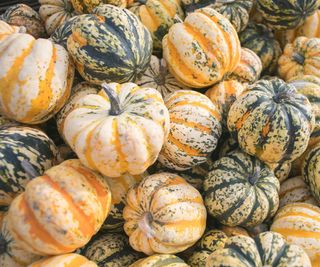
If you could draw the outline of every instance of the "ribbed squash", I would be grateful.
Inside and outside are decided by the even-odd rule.
[[[12,26],[8,24],[4,21],[0,20],[0,41],[7,37],[8,36],[14,33],[24,33],[26,31],[25,27]]]
[[[123,8],[127,6],[127,2],[133,2],[133,0],[70,0],[75,10],[78,14],[92,13],[94,8],[97,7],[102,4],[109,4],[121,7]]]
[[[157,54],[161,54],[162,48],[162,40],[164,36],[168,33],[169,29],[175,22],[176,16],[181,19],[184,19],[184,14],[178,0],[136,0],[129,6],[129,10],[133,12],[147,28],[150,32],[152,36],[153,42],[153,53]]]
[[[271,232],[266,232],[260,234],[253,239],[246,236],[238,236],[230,237],[223,248],[217,250],[211,254],[206,263],[206,267],[219,267],[223,266],[242,267],[272,266],[277,267],[285,266],[296,267],[311,267],[311,263],[305,251],[300,246],[288,244],[284,238],[279,234]]]
[[[262,64],[262,75],[270,75],[274,73],[277,68],[277,64],[278,60],[281,55],[282,51],[279,42],[276,40],[272,31],[264,25],[262,24],[249,23],[245,30],[240,33],[239,36],[241,43],[242,47],[248,48],[258,55],[261,60]]]
[[[182,178],[174,174],[166,173],[161,173],[146,177],[137,185],[130,189],[127,195],[127,203],[124,209],[123,216],[125,220],[124,229],[129,238],[130,244],[135,250],[144,252],[145,254],[150,255],[157,253],[175,253],[180,252],[192,246],[203,235],[206,225],[206,210],[201,196],[199,192]]]
[[[94,262],[90,261],[86,258],[85,257],[78,254],[72,253],[68,254],[66,254],[52,257],[38,261],[28,266],[29,267],[98,267]]]
[[[271,226],[271,231],[273,231],[282,234],[289,244],[293,244],[301,246],[309,256],[313,266],[318,266],[320,259],[319,237],[320,229],[320,224],[319,220],[320,214],[320,208],[311,204],[305,203],[292,203],[294,204],[289,204],[280,209],[275,217]]]
[[[71,0],[38,0],[41,5],[39,11],[40,16],[42,20],[43,20],[45,24],[46,32],[50,35],[61,25],[75,15],[74,10],[70,1]]]
[[[269,80],[260,80],[241,94],[231,107],[228,117],[228,126],[229,130],[236,138],[241,148],[246,152],[257,157],[263,161],[271,163],[278,163],[286,161],[292,161],[299,157],[307,147],[310,135],[314,126],[314,115],[312,111],[312,107],[306,96],[298,93],[294,86],[287,84],[278,78],[274,78]]]
[[[15,198],[10,206],[8,214],[8,220],[9,230],[14,238],[18,241],[22,248],[33,253],[41,255],[56,255],[71,252],[87,243],[91,238],[100,228],[107,216],[109,212],[111,204],[111,193],[107,183],[103,177],[83,166],[79,160],[68,160],[46,171],[43,176],[38,177],[29,182],[24,193]]]
[[[198,9],[206,7],[210,5],[215,1],[212,0],[181,0],[182,7],[186,14],[190,13]]]
[[[62,46],[66,49],[67,49],[67,41],[69,37],[72,33],[72,27],[78,17],[79,16],[75,16],[66,21],[55,29],[55,30],[50,37],[50,41],[51,39],[53,42]]]
[[[90,260],[94,262],[99,266],[104,267],[112,266],[119,267],[124,266],[122,267],[128,266],[144,256],[143,254],[133,250],[130,246],[128,238],[125,234],[111,233],[102,233],[97,234],[87,245],[80,250],[80,254],[86,257]]]
[[[309,75],[313,75],[320,78],[320,72],[319,68],[318,59],[320,55],[320,38],[316,38],[298,37],[293,42],[286,45],[284,49],[283,54],[279,59],[278,63],[279,65],[278,71],[281,78],[287,81],[292,78],[296,76]]]
[[[200,93],[189,90],[181,90],[168,95],[165,99],[165,103],[169,111],[170,117],[170,132],[167,140],[164,144],[158,159],[164,166],[176,170],[184,170],[189,169],[206,161],[208,156],[216,147],[221,134],[220,114],[216,106],[211,102],[209,98]]]
[[[278,209],[279,201],[278,192],[280,188],[279,182],[272,171],[261,161],[239,150],[231,152],[214,163],[213,167],[204,181],[205,199],[205,204],[209,214],[225,225],[234,226],[240,225],[249,227],[257,225],[261,223],[266,219],[272,217]]]
[[[316,12],[320,4],[319,0],[280,0],[282,1],[274,0],[257,0],[258,4],[258,9],[264,21],[270,28],[279,30],[292,29],[302,25],[306,18]]]
[[[27,32],[36,38],[45,37],[46,35],[45,29],[42,21],[38,13],[30,7],[22,3],[20,4],[13,5],[6,9],[5,13],[3,13],[0,17],[0,19],[5,21],[6,22],[11,25],[18,26],[23,26],[25,27]]]
[[[288,161],[283,161],[285,162],[277,163],[266,163],[269,168],[273,171],[275,175],[278,179],[280,183],[281,183],[287,179],[289,177],[291,169],[292,163]]]
[[[178,80],[185,85],[196,88],[203,88],[212,85],[221,80],[226,73],[233,71],[240,60],[240,43],[236,31],[227,19],[212,8],[203,8],[189,14],[186,18],[183,23],[176,23],[170,28],[169,32],[163,39],[163,58],[167,61],[170,71],[175,77]]]
[[[155,255],[139,260],[131,265],[129,266],[132,267],[151,267],[155,266],[160,267],[186,267],[190,266],[186,264],[183,260],[178,257],[174,255],[164,254],[158,254],[160,255]]]

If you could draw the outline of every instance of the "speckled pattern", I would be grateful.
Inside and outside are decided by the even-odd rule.
[[[294,87],[277,78],[273,78],[269,80],[261,80],[250,87],[235,101],[230,110],[228,117],[228,126],[229,130],[238,141],[241,148],[251,155],[254,155],[263,161],[270,163],[277,163],[287,161],[292,161],[299,157],[307,147],[310,135],[314,126],[314,115],[312,111],[312,107],[306,96],[298,93]]]
[[[292,163],[288,161],[284,161],[286,162],[276,163],[266,163],[269,168],[273,171],[275,175],[279,180],[280,184],[281,183],[286,180],[289,176],[291,171]]]
[[[149,176],[145,178],[138,184],[129,190],[126,199],[127,203],[124,209],[123,215],[125,220],[124,229],[129,238],[130,244],[135,250],[144,252],[145,254],[150,255],[157,253],[178,253],[192,246],[201,237],[205,230],[206,224],[206,210],[200,193],[183,179],[175,174],[167,173],[161,173]]]
[[[93,262],[78,254],[72,253],[68,254],[66,254],[53,257],[49,257],[48,259],[44,259],[34,263],[28,266],[29,267],[68,267],[66,266],[75,267],[97,267],[97,265]]]
[[[158,254],[160,255],[154,255],[140,260],[129,266],[132,267],[180,267],[186,267],[190,266],[186,264],[183,260],[178,257],[174,255]]]
[[[85,80],[94,83],[99,84],[103,82],[117,82],[122,83],[135,80],[139,74],[143,73],[149,64],[152,50],[152,40],[151,35],[147,29],[132,12],[126,9],[119,8],[111,5],[101,5],[93,10],[93,14],[83,15],[79,16],[72,27],[72,33],[68,39],[67,44],[68,50],[75,62],[77,69]]]
[[[132,2],[132,0],[70,0],[74,8],[78,14],[91,13],[92,13],[93,9],[101,4],[109,4],[121,7],[123,8],[126,7],[128,2]]]
[[[186,13],[190,13],[196,10],[197,9],[206,7],[212,4],[212,0],[181,0],[181,3],[183,8]]]

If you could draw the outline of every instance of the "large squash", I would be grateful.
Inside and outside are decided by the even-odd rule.
[[[117,82],[121,83],[135,80],[137,76],[143,73],[149,64],[152,50],[152,41],[150,33],[134,14],[127,10],[110,5],[102,5],[94,9],[94,14],[82,15],[77,18],[72,26],[72,33],[69,37],[67,43],[68,50],[75,62],[77,69],[84,79],[89,82],[99,84],[103,82]]]
[[[87,243],[91,238],[100,228],[107,216],[109,212],[111,204],[111,194],[107,183],[103,177],[84,167],[79,160],[68,160],[46,171],[43,176],[38,177],[29,182],[24,193],[15,198],[10,206],[8,214],[8,220],[9,230],[22,248],[33,253],[41,255],[56,255],[71,252]]]
[[[234,103],[229,111],[228,120],[228,126],[229,130],[236,138],[241,148],[251,155],[254,155],[263,161],[271,163],[277,163],[287,161],[292,161],[299,157],[307,147],[310,135],[314,126],[314,117],[311,104],[305,96],[297,92],[294,86],[287,84],[278,78],[274,78],[269,80],[261,80],[256,83],[245,91]]]
[[[206,161],[208,156],[216,147],[221,134],[220,114],[216,106],[211,102],[209,98],[198,92],[187,90],[181,90],[168,95],[165,100],[165,103],[169,111],[170,117],[170,132],[167,140],[164,144],[158,159],[163,165],[169,168],[177,170],[184,170],[189,169]]]
[[[110,177],[118,177],[127,172],[134,175],[143,173],[149,166],[155,162],[163,144],[168,136],[169,130],[169,114],[167,109],[159,92],[151,88],[142,88],[133,83],[126,83],[121,85],[116,83],[103,84],[104,89],[98,94],[91,94],[79,99],[76,103],[76,108],[68,114],[65,120],[63,130],[63,134],[70,146],[76,153],[83,164],[94,170],[97,170],[103,174]]]
[[[183,23],[176,23],[170,28],[169,32],[163,39],[163,56],[168,64],[170,72],[174,75],[176,79],[187,86],[201,88],[209,86],[221,80],[226,73],[233,71],[240,60],[240,43],[236,31],[227,19],[212,8],[203,8],[189,14],[186,18]]]
[[[66,254],[53,257],[52,257],[38,261],[28,266],[29,267],[80,267],[98,267],[95,263],[78,254],[72,253],[68,254]]]
[[[74,8],[78,14],[88,13],[92,13],[94,8],[102,4],[109,4],[121,7],[126,7],[128,2],[130,3],[134,1],[132,0],[85,0],[87,1],[79,0],[70,0]]]
[[[157,254],[159,255],[154,255],[137,261],[131,265],[129,266],[132,267],[155,267],[153,266],[162,267],[186,267],[190,266],[186,264],[183,260],[178,257],[174,255],[164,254]]]
[[[0,40],[2,40],[8,36],[14,33],[22,33],[26,32],[26,31],[25,27],[12,26],[8,24],[4,21],[0,20]]]
[[[146,177],[141,182],[130,189],[127,195],[127,203],[124,209],[123,215],[125,220],[124,229],[129,238],[130,244],[135,250],[144,252],[149,255],[157,253],[175,253],[180,252],[192,246],[203,235],[206,225],[206,210],[201,196],[199,192],[182,178],[174,174],[166,173],[161,173]]]

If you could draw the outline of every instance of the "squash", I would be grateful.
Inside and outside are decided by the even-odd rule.
[[[39,14],[42,20],[43,20],[45,24],[46,31],[50,36],[55,30],[55,29],[61,25],[75,15],[72,5],[70,1],[71,0],[38,0],[41,5],[39,10]]]
[[[320,212],[320,208],[311,204],[307,203],[292,203],[294,204],[289,204],[280,209],[275,217],[271,226],[271,231],[276,232],[282,234],[289,244],[293,244],[301,246],[309,256],[313,266],[318,266],[320,259],[319,238],[320,225],[319,220]]]
[[[27,5],[20,3],[22,4],[19,4],[13,5],[6,9],[5,13],[3,13],[0,17],[0,19],[6,22],[11,25],[16,26],[24,26],[27,32],[37,39],[38,38],[45,37],[46,35],[45,29],[42,21],[38,13],[30,7]]]
[[[38,124],[51,118],[64,104],[70,93],[74,72],[74,68],[67,52],[62,46],[55,44],[45,39],[36,39],[29,34],[19,33],[15,33],[4,39],[0,44],[0,63],[2,67],[0,70],[0,112],[9,118],[23,123],[34,124]]]
[[[303,177],[299,176],[297,176],[289,179],[283,182],[280,187],[279,198],[280,198],[280,202],[279,206],[280,208],[288,204],[299,202],[309,203],[314,205],[318,205],[315,199],[313,198],[309,188],[307,184],[304,182]]]
[[[28,266],[29,267],[64,267],[68,266],[73,267],[98,267],[95,263],[78,254],[72,253],[68,254],[66,254],[47,258],[36,262]]]
[[[86,246],[80,249],[80,254],[86,257],[90,260],[94,262],[99,266],[113,266],[117,267],[124,266],[128,266],[144,256],[143,254],[135,251],[131,248],[129,242],[128,238],[125,234],[115,233],[102,233],[97,234]]]
[[[12,123],[16,123],[12,120],[10,120],[10,119],[6,117],[1,114],[0,115],[0,126],[3,125],[10,123],[11,124]]]
[[[290,43],[285,46],[283,53],[279,59],[278,64],[279,64],[278,71],[280,77],[286,81],[296,76],[309,75],[313,75],[320,78],[320,72],[318,69],[318,64],[317,60],[320,55],[320,38],[308,38],[303,36],[295,39],[293,43]]]
[[[257,0],[258,5],[257,6],[258,10],[263,17],[264,21],[270,28],[280,30],[293,29],[301,25],[306,19],[309,16],[316,12],[320,4],[318,0],[307,0],[309,1],[301,0],[280,0],[282,1],[274,0]]]
[[[78,14],[91,13],[92,13],[95,7],[97,7],[102,4],[109,4],[121,7],[123,8],[127,6],[127,2],[133,2],[133,0],[85,0],[87,1],[79,0],[70,0],[73,6],[73,7]]]
[[[270,218],[274,215],[278,208],[279,202],[278,192],[280,188],[279,182],[272,171],[261,161],[239,150],[236,150],[229,153],[224,157],[215,162],[213,167],[205,179],[204,186],[205,204],[209,214],[215,218],[221,223],[230,226],[238,226],[251,227],[262,223],[265,219]]]
[[[6,214],[10,204],[12,201],[14,197],[14,194],[12,193],[8,193],[2,190],[0,190],[0,227],[1,227],[3,220]]]
[[[158,159],[161,164],[168,168],[176,170],[187,170],[206,161],[211,152],[216,148],[219,139],[221,135],[221,126],[220,122],[221,116],[216,106],[205,96],[201,93],[189,90],[181,90],[168,95],[165,99],[165,103],[169,111],[170,117],[170,132],[167,140],[163,146]]]
[[[164,36],[168,33],[169,29],[175,22],[176,16],[180,19],[184,19],[184,14],[182,9],[177,0],[136,0],[129,6],[129,10],[133,12],[147,28],[150,32],[153,40],[153,53],[156,54],[161,55],[162,47],[162,40]]]
[[[164,98],[171,93],[180,90],[184,90],[189,89],[176,80],[172,74],[168,70],[166,61],[164,59],[160,59],[152,55],[151,58],[150,64],[144,73],[134,82],[138,85],[143,88],[153,88],[159,91]]]
[[[75,152],[84,165],[105,175],[111,177],[118,177],[127,172],[133,175],[141,174],[151,165],[155,162],[163,144],[167,138],[169,131],[169,114],[167,109],[160,94],[157,90],[150,88],[142,88],[133,83],[118,84],[116,83],[103,84],[103,89],[97,94],[90,94],[79,99],[75,104],[76,108],[71,111],[67,116],[64,122],[63,135],[70,146]]]
[[[189,14],[186,18],[183,23],[176,23],[170,28],[169,32],[163,39],[163,58],[167,61],[170,72],[174,75],[176,79],[186,86],[197,88],[202,88],[213,85],[221,80],[226,73],[233,71],[240,60],[240,43],[236,31],[227,19],[212,8],[203,8]]]
[[[2,40],[8,36],[14,33],[22,33],[26,32],[26,28],[24,27],[12,26],[8,24],[4,21],[0,20],[0,40]]]
[[[151,267],[155,266],[160,267],[186,267],[190,266],[186,264],[183,260],[178,257],[174,255],[164,254],[159,254],[157,255],[149,256],[149,257],[139,260],[129,266],[132,267]]]
[[[67,47],[70,54],[74,60],[77,69],[81,75],[86,81],[100,85],[103,82],[115,82],[122,83],[135,80],[141,74],[145,71],[150,61],[152,49],[152,42],[151,35],[147,29],[134,14],[127,10],[110,5],[101,5],[93,10],[94,14],[82,15],[78,17],[72,26],[72,33],[69,37],[67,43]]]
[[[294,86],[287,84],[283,80],[276,78],[268,80],[260,80],[241,94],[231,107],[228,116],[228,129],[238,141],[240,148],[249,154],[254,155],[263,161],[270,163],[281,163],[285,161],[292,161],[299,157],[307,147],[310,135],[314,126],[314,117],[311,104],[305,96],[297,92]]]
[[[249,14],[253,6],[253,0],[244,0],[240,1],[236,0],[216,0],[215,3],[210,5],[209,7],[211,7],[223,15],[229,20],[236,30],[238,32],[239,32],[243,31],[246,27],[248,23],[249,19]]]
[[[53,42],[62,46],[66,49],[67,49],[67,41],[69,37],[72,33],[72,27],[76,20],[77,20],[78,16],[73,16],[75,17],[72,17],[68,20],[63,23],[55,29],[55,30],[50,37],[50,41],[51,39]]]
[[[266,163],[267,166],[273,171],[275,175],[278,179],[281,184],[284,181],[289,177],[291,169],[292,163],[288,161],[283,161],[285,162],[275,163]]]
[[[206,224],[206,210],[200,193],[183,179],[175,174],[167,173],[161,173],[146,177],[141,182],[130,189],[126,198],[126,205],[123,212],[123,216],[125,220],[124,229],[129,238],[130,245],[136,250],[144,253],[150,255],[157,253],[163,254],[168,253],[172,254],[180,252],[192,246],[201,237],[205,230]]]
[[[228,80],[233,79],[245,84],[252,84],[258,80],[262,71],[262,63],[260,59],[255,52],[247,48],[242,48],[241,51],[241,56],[240,61],[232,73],[229,74],[227,78]]]
[[[309,267],[312,266],[308,257],[308,256],[302,248],[296,245],[289,245],[284,238],[279,234],[271,232],[265,232],[260,234],[253,239],[246,236],[238,236],[230,237],[223,248],[218,249],[211,254],[207,260],[206,267],[234,266],[241,267],[272,266]]]
[[[103,177],[83,166],[80,161],[76,160],[68,160],[46,171],[43,176],[38,176],[28,183],[25,192],[16,197],[11,204],[8,213],[8,220],[9,230],[14,237],[24,250],[40,255],[56,255],[71,252],[87,243],[91,238],[100,228],[109,213],[111,205],[111,193],[108,185]]]
[[[258,55],[261,60],[262,64],[262,76],[267,75],[271,75],[275,72],[277,68],[277,64],[278,60],[282,53],[281,47],[279,42],[275,38],[273,32],[263,24],[257,24],[250,22],[244,31],[239,34],[239,38],[241,42],[242,47],[248,48]]]
[[[188,14],[195,11],[196,10],[202,8],[207,7],[212,4],[215,0],[181,0],[181,4],[183,9],[186,14]]]

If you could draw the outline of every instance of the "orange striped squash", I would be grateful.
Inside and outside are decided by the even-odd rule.
[[[38,261],[28,266],[29,267],[97,267],[96,263],[90,261],[85,257],[78,254],[72,253],[68,254],[62,255],[52,257]]]
[[[0,44],[0,111],[7,117],[23,123],[36,124],[46,121],[59,111],[69,96],[73,79],[74,69],[67,52],[63,47],[45,39],[36,39],[28,34],[18,33],[14,33],[3,40]]]
[[[129,238],[130,245],[136,250],[144,253],[150,255],[157,253],[166,254],[164,253],[172,254],[183,251],[194,244],[203,235],[206,225],[206,211],[201,194],[195,188],[189,184],[182,178],[175,174],[167,173],[160,173],[146,177],[138,184],[129,190],[126,199],[127,203],[124,209],[123,215],[125,220],[124,229]]]
[[[25,27],[23,27],[13,26],[8,24],[4,21],[0,20],[0,40],[4,39],[6,37],[11,34],[16,33],[22,32],[22,33],[26,31]]]
[[[9,209],[8,218],[9,229],[13,236],[25,250],[41,255],[54,255],[72,252],[76,249],[85,245],[100,228],[107,216],[109,212],[111,204],[111,193],[107,183],[101,176],[84,167],[78,159],[66,161],[46,171],[43,176],[38,177],[29,182],[24,193],[21,194],[13,200]]]
[[[240,60],[240,42],[236,31],[229,21],[224,16],[220,14],[212,8],[203,8],[189,14],[183,23],[176,23],[170,28],[169,33],[163,38],[163,56],[168,64],[170,72],[174,75],[176,79],[185,85],[196,88],[201,88],[210,86],[221,80],[225,74],[234,70]]]

